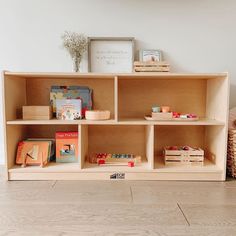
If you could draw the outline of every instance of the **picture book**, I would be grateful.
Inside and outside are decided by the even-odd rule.
[[[16,160],[16,164],[23,164],[24,166],[29,165],[41,165],[43,166],[47,164],[50,156],[50,142],[48,141],[31,141],[25,140],[18,143],[17,153]]]
[[[56,99],[56,115],[57,119],[64,120],[75,120],[83,118],[81,113],[82,109],[81,99]]]
[[[41,142],[39,141],[43,142],[48,141],[50,145],[49,148],[48,162],[49,161],[55,161],[55,150],[56,148],[55,143],[55,139],[41,138],[28,138],[27,141],[36,141]]]
[[[78,132],[56,132],[56,162],[64,162],[62,163],[69,162],[77,162],[78,160]]]
[[[53,113],[55,117],[56,115],[56,100],[59,99],[81,99],[82,103],[82,117],[86,116],[85,115],[85,111],[87,110],[91,110],[92,108],[92,89],[88,88],[90,87],[82,86],[53,86],[51,87],[50,98],[50,102],[53,108]]]

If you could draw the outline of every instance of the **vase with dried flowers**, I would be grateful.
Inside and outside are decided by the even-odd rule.
[[[63,47],[67,50],[71,57],[73,62],[73,71],[75,72],[79,72],[80,70],[80,64],[84,53],[87,49],[88,42],[87,37],[86,37],[82,34],[77,33],[75,32],[71,32],[65,31],[62,36],[63,43]]]

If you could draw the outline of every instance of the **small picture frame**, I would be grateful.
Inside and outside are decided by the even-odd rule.
[[[149,61],[157,62],[162,61],[162,54],[161,50],[152,50],[147,49],[143,50],[140,50],[139,53],[139,61],[146,62],[151,62]]]
[[[88,72],[101,73],[130,73],[133,71],[134,53],[134,38],[132,37],[88,37]]]

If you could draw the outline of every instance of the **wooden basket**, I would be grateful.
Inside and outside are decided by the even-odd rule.
[[[185,150],[169,150],[168,147],[166,147],[163,152],[164,152],[165,165],[194,165],[203,166],[204,162],[204,151],[201,149],[200,148],[196,149],[190,148],[191,149],[187,151]]]

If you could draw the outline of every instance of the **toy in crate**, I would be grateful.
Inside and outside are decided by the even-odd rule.
[[[164,148],[163,152],[165,163],[165,165],[190,165],[195,165],[202,166],[204,163],[204,150],[203,150],[200,148],[195,148],[188,146],[179,146],[181,147],[175,146],[168,146]]]
[[[136,164],[141,163],[141,156],[139,156],[131,154],[116,154],[100,153],[96,153],[89,156],[89,162],[92,163],[96,163],[99,165],[126,165],[130,167],[134,167]]]

